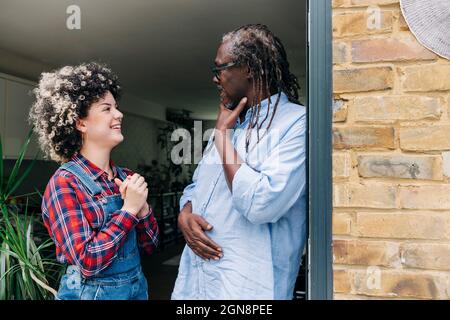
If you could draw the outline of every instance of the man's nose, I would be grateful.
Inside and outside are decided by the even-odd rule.
[[[218,79],[216,75],[214,75],[212,80],[216,85],[220,84],[220,80]]]

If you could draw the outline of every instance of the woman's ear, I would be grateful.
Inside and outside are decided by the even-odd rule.
[[[87,129],[85,124],[83,120],[78,119],[77,121],[76,119],[76,129],[82,133],[85,133]]]

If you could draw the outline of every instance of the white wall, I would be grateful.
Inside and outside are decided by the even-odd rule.
[[[4,159],[16,159],[31,127],[28,123],[28,114],[34,100],[34,96],[31,91],[35,88],[36,83],[31,81],[9,75],[4,73],[0,73],[0,133],[2,138]],[[129,137],[124,144],[119,150],[117,155],[123,159],[127,158],[123,155],[126,151],[134,155],[128,160],[133,166],[141,162],[150,157],[154,157],[153,150],[157,150],[156,145],[156,133],[157,135],[156,123],[164,121],[166,117],[164,107],[138,98],[129,94],[125,94],[119,104],[126,114],[124,125]],[[32,139],[27,152],[26,159],[33,159],[39,149],[35,134]],[[135,141],[143,142],[145,146],[137,151],[133,151],[136,146]],[[40,159],[43,159],[43,155],[41,155]]]
[[[145,100],[139,98],[126,92],[124,92],[122,97],[119,102],[121,109],[125,111],[130,114],[150,119],[153,119],[162,121],[166,121],[166,108],[158,104]]]
[[[154,159],[161,163],[161,153],[157,142],[158,126],[165,123],[158,120],[150,119],[124,112],[124,117],[122,125],[122,132],[124,136],[124,141],[113,150],[112,157],[113,161],[118,165],[127,167],[135,171],[140,163],[149,165],[153,159]]]
[[[2,139],[4,157],[8,159],[13,159],[17,157],[28,133],[32,127],[28,123],[28,113],[34,100],[31,92],[35,85],[33,82],[19,78],[0,73],[0,132]],[[36,137],[34,135],[26,154],[27,159],[34,158],[39,150]]]
[[[3,138],[4,132],[5,121],[6,109],[6,97],[5,99],[6,91],[6,80],[2,78],[0,78],[0,134]]]

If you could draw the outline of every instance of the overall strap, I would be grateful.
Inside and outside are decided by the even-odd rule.
[[[76,176],[88,190],[91,195],[93,196],[97,194],[101,193],[101,189],[91,177],[76,163],[72,161],[68,161],[59,168],[66,170],[70,172]]]

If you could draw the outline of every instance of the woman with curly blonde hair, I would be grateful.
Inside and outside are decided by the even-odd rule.
[[[75,66],[66,66],[50,73],[43,73],[35,92],[36,100],[30,111],[30,120],[38,137],[41,148],[47,157],[62,164],[51,178],[44,193],[42,203],[42,214],[45,225],[56,246],[57,261],[68,265],[66,274],[62,277],[56,300],[148,299],[147,281],[142,272],[138,247],[150,254],[158,243],[159,231],[153,212],[146,201],[148,192],[147,184],[141,175],[115,165],[110,159],[111,150],[124,140],[121,130],[123,114],[119,111],[117,101],[120,95],[118,80],[108,67],[97,63],[88,63]]]

